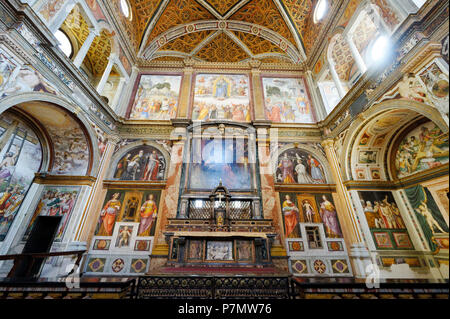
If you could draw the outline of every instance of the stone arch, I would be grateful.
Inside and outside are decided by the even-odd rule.
[[[85,133],[90,152],[90,170],[85,174],[95,176],[98,172],[100,161],[100,156],[98,147],[96,147],[97,143],[97,135],[89,121],[88,116],[83,113],[79,107],[60,97],[47,93],[40,93],[34,92],[32,93],[22,93],[15,95],[9,96],[1,100],[0,105],[0,114],[13,107],[14,106],[29,102],[43,102],[49,103],[61,108],[76,120]]]
[[[150,146],[155,148],[163,155],[164,159],[166,165],[164,175],[164,180],[167,180],[168,173],[170,168],[169,166],[170,162],[170,155],[168,151],[163,148],[156,142],[151,140],[147,141],[140,140],[129,144],[122,148],[118,150],[116,154],[114,154],[110,162],[110,166],[108,174],[106,175],[108,179],[113,180],[116,170],[116,168],[120,160],[129,152],[141,146]]]
[[[373,123],[387,114],[394,111],[407,113],[412,116],[409,122],[399,124],[390,129],[389,136],[386,136],[387,141],[379,149],[380,153],[376,159],[378,166],[384,174],[384,180],[391,177],[387,168],[388,166],[386,162],[387,154],[390,150],[389,148],[391,144],[386,144],[394,138],[403,130],[405,125],[407,126],[421,116],[435,123],[444,133],[448,133],[449,129],[447,125],[438,110],[428,105],[418,102],[410,100],[397,99],[382,102],[374,105],[354,119],[348,130],[351,134],[347,135],[343,143],[342,151],[340,155],[339,162],[343,165],[341,166],[344,180],[353,180],[355,166],[352,164],[357,156],[354,152],[357,150],[359,141],[367,128]]]
[[[277,33],[265,27],[250,23],[239,21],[229,20],[225,21],[209,20],[201,20],[182,25],[179,25],[168,30],[156,38],[142,51],[141,56],[147,59],[151,59],[157,50],[169,42],[189,33],[211,30],[214,31],[238,31],[251,34],[262,38],[271,42],[280,47],[291,59],[295,63],[300,63],[303,59],[297,48],[286,39]]]

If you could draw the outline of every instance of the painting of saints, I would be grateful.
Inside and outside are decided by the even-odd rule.
[[[296,206],[294,202],[292,202],[290,194],[285,196],[285,201],[283,202],[282,209],[284,216],[286,237],[289,238],[297,238],[299,237],[298,228],[299,220],[297,216],[299,214],[299,210]]]
[[[282,174],[282,182],[286,184],[291,184],[295,183],[294,176],[294,165],[291,159],[289,158],[287,153],[286,152],[284,156],[281,160],[278,167],[281,168]]]
[[[154,222],[156,220],[157,216],[157,210],[158,210],[156,201],[153,194],[149,194],[147,199],[142,206],[140,210],[141,219],[139,227],[138,234],[140,236],[150,236],[150,232]]]
[[[322,219],[325,226],[326,233],[329,238],[342,238],[342,233],[340,228],[336,210],[335,206],[328,199],[326,195],[322,195],[322,201],[320,204],[320,214]]]
[[[130,161],[131,154],[129,152],[126,156],[121,159],[117,165],[117,169],[114,177],[120,179],[121,179],[123,174],[128,166],[128,164]]]
[[[99,236],[112,236],[116,218],[121,208],[121,204],[120,200],[121,194],[119,193],[114,193],[111,198],[104,207],[101,212],[100,219],[100,228],[97,234]]]
[[[165,164],[165,158],[158,149],[152,146],[143,145],[135,148],[128,152],[118,161],[114,175],[114,179],[126,181],[152,181],[161,180],[164,178]]]

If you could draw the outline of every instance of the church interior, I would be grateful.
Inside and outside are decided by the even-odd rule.
[[[88,298],[259,297],[282,298],[402,298],[391,290],[397,287],[430,287],[426,295],[409,290],[410,298],[448,298],[449,256],[449,1],[419,0],[0,0],[0,299]],[[382,290],[360,293],[358,289],[379,283]],[[338,287],[349,287],[346,296],[338,291]]]

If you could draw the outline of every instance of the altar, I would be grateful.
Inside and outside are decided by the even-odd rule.
[[[247,202],[234,198],[220,180],[219,186],[209,194],[209,201],[198,199],[189,199],[193,204],[178,218],[169,220],[165,234],[170,246],[168,265],[184,267],[206,266],[211,267],[272,267],[270,252],[271,243],[276,234],[271,220],[262,219],[259,213],[253,211],[256,207],[252,199],[247,198]]]

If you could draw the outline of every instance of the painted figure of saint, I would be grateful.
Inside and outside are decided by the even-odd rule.
[[[307,223],[320,223],[319,219],[314,209],[309,200],[304,200],[303,202],[303,206],[305,213],[305,218]]]
[[[144,176],[144,180],[149,181],[153,181],[158,179],[159,162],[159,158],[156,151],[154,150],[148,158],[148,162],[145,169]]]
[[[101,213],[101,227],[99,231],[98,236],[112,236],[115,222],[121,207],[120,198],[120,193],[116,193],[112,195],[112,199],[108,201],[104,207]]]
[[[328,199],[325,195],[322,197],[322,201],[320,205],[320,211],[323,223],[324,223],[326,231],[328,237],[333,238],[342,238],[342,232],[341,232],[337,216],[336,208],[334,206]]]
[[[3,160],[0,164],[0,180],[2,180],[2,181],[11,177],[14,172],[15,167],[16,163],[17,155],[12,152],[7,152],[9,153],[6,153]]]
[[[216,92],[215,97],[218,98],[227,98],[228,96],[228,83],[223,79],[221,79],[217,82],[216,87]]]
[[[295,170],[297,174],[297,180],[299,184],[314,184],[314,180],[312,178],[308,173],[306,167],[300,159],[297,160],[297,166],[296,164]]]
[[[153,194],[149,194],[146,202],[142,205],[140,213],[141,217],[138,233],[139,236],[150,236],[150,232],[154,221],[157,217],[157,205],[154,199],[154,195]]]
[[[425,217],[427,223],[433,234],[440,233],[446,233],[446,232],[440,225],[433,216],[427,205],[425,201],[422,201],[421,205],[416,209],[417,213],[418,213]]]
[[[286,237],[289,238],[298,238],[299,234],[295,231],[297,227],[299,221],[298,220],[297,214],[299,213],[299,210],[291,200],[291,199],[290,195],[286,195],[282,210],[283,210],[284,217],[285,221],[285,227]]]
[[[293,184],[295,183],[294,174],[294,165],[291,159],[288,158],[288,154],[286,152],[285,154],[281,161],[280,160],[279,168],[281,168],[282,172],[282,182],[286,184]]]
[[[121,159],[117,165],[117,169],[114,177],[116,178],[121,179],[128,166],[128,164],[130,160],[131,155],[129,152],[126,156]]]
[[[314,180],[318,182],[324,183],[325,181],[320,167],[321,167],[320,163],[309,154],[308,157],[308,164],[310,168],[311,172],[311,176],[313,179]]]

